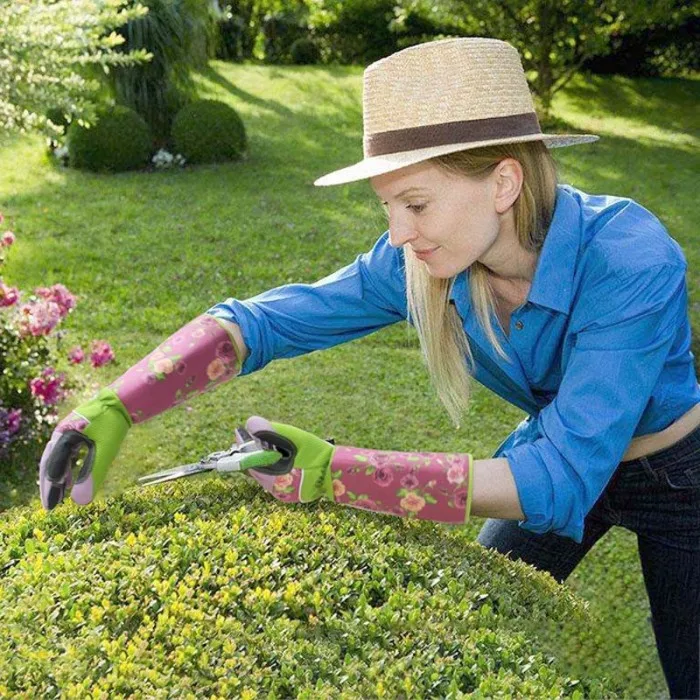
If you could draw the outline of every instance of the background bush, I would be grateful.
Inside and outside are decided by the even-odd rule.
[[[196,94],[191,76],[192,69],[205,67],[209,56],[210,37],[215,34],[218,15],[213,9],[211,3],[199,0],[137,0],[148,9],[147,14],[131,20],[118,30],[125,40],[121,48],[125,51],[146,50],[152,55],[151,61],[131,66],[117,66],[106,77],[117,102],[138,112],[149,125],[158,146],[168,146],[172,119],[182,106],[195,98]],[[132,6],[136,0],[129,0]]]
[[[295,62],[292,57],[292,48],[298,40],[304,38],[308,30],[304,13],[287,10],[266,15],[262,23],[263,44],[265,61],[269,63],[283,64]]]
[[[688,18],[675,28],[658,25],[635,32],[623,32],[611,38],[610,54],[593,57],[584,64],[584,68],[599,74],[615,74],[636,77],[653,77],[685,75],[700,70],[700,43],[698,39],[700,32],[700,12],[696,16]]]
[[[321,57],[320,49],[315,41],[307,37],[303,37],[298,39],[291,45],[290,50],[291,59],[294,64],[303,65],[310,65],[318,63]]]
[[[555,620],[575,627],[590,623],[583,602],[547,575],[474,544],[466,545],[448,536],[449,529],[335,506],[329,503],[294,506],[278,503],[251,481],[206,477],[125,492],[123,496],[81,508],[67,503],[54,511],[15,509],[0,525],[0,658],[0,694],[17,698],[90,697],[234,697],[369,698],[459,697],[460,693],[494,696],[596,698],[611,694],[614,686],[603,680],[566,678],[535,635],[536,627]]]
[[[103,108],[98,112],[96,122],[88,128],[72,121],[67,134],[67,143],[69,154],[69,163],[72,167],[93,170],[125,171],[144,167],[148,162],[153,149],[153,142],[150,130],[143,118],[132,109],[118,105],[113,107]]]
[[[239,159],[244,153],[247,141],[244,124],[236,111],[227,104],[214,100],[199,100],[184,107],[174,119],[172,134],[175,151],[183,155],[189,163],[207,163]]]

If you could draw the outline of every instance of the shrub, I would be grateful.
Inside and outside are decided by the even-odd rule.
[[[13,509],[0,525],[0,694],[15,697],[150,697],[393,698],[456,697],[473,691],[479,696],[601,698],[609,681],[567,679],[528,629],[550,618],[574,627],[587,621],[585,603],[549,576],[475,544],[449,538],[447,528],[340,508],[328,502],[293,506],[278,503],[249,480],[203,477],[128,491],[82,508],[68,501],[53,511]]]
[[[275,64],[284,64],[291,62],[291,47],[298,39],[303,37],[308,30],[306,22],[306,12],[302,12],[298,7],[294,9],[266,14],[261,25],[263,40],[265,62]]]
[[[246,135],[244,125],[238,114],[232,107],[215,100],[199,100],[186,106],[179,112],[174,120],[172,134],[175,152],[182,154],[188,163],[206,163],[240,159],[246,147]]]
[[[78,387],[78,382],[61,371],[84,360],[84,353],[79,346],[65,352],[64,330],[56,330],[76,306],[76,299],[63,284],[36,288],[33,294],[28,294],[8,283],[0,276],[0,482],[4,486],[0,491],[0,510],[6,504],[12,483],[31,485],[34,481],[26,479],[28,470],[33,478],[41,453],[58,419],[58,406],[71,390]],[[90,363],[95,367],[107,364],[114,356],[110,346],[102,341],[94,341]],[[15,235],[10,230],[0,234],[0,268],[4,262],[7,250],[15,243]],[[5,221],[0,212],[0,226]]]
[[[124,38],[123,51],[146,50],[152,58],[147,62],[125,67],[117,66],[105,76],[118,103],[136,110],[146,121],[159,146],[167,146],[173,117],[185,104],[196,97],[196,89],[191,76],[192,70],[205,67],[208,59],[207,41],[215,36],[217,16],[213,3],[199,0],[138,0],[149,9],[146,14],[132,19],[117,31]]]
[[[152,140],[149,128],[144,120],[132,109],[120,105],[100,110],[95,123],[89,129],[73,121],[68,129],[67,142],[69,154],[69,164],[73,167],[97,171],[101,170],[122,171],[144,167],[148,163],[152,150]]]
[[[391,54],[398,49],[397,36],[391,27],[395,14],[396,0],[347,0],[343,2],[319,4],[309,18],[308,24],[321,44],[324,60],[332,61],[344,64],[358,63],[366,65]]]
[[[309,38],[303,37],[295,41],[291,46],[290,51],[292,63],[302,65],[310,65],[318,63],[321,57],[320,50],[316,42]]]

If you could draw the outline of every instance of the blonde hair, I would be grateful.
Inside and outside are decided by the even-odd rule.
[[[469,403],[475,363],[460,317],[449,299],[455,278],[443,279],[432,277],[406,244],[404,248],[408,310],[418,335],[423,356],[438,397],[457,427]],[[546,146],[540,141],[492,146],[463,151],[434,158],[432,162],[452,172],[476,179],[486,178],[501,160],[514,157],[521,164],[524,176],[521,192],[513,205],[514,221],[517,239],[522,247],[529,252],[540,252],[552,218],[556,196],[557,174],[556,165]],[[488,339],[500,356],[509,361],[493,330],[491,315],[496,311],[496,303],[485,266],[476,261],[470,267],[469,290],[474,311]]]

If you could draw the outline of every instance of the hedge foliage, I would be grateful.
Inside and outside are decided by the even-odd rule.
[[[245,152],[247,141],[244,124],[236,111],[225,103],[215,100],[202,99],[193,102],[182,108],[175,118],[172,129],[172,135],[175,151],[185,157],[188,163],[208,163],[240,159]]]
[[[88,128],[74,120],[69,127],[67,135],[67,143],[69,154],[69,163],[71,167],[99,171],[104,170],[116,172],[137,169],[147,165],[153,149],[153,142],[150,130],[143,118],[132,109],[122,106],[114,106],[98,110],[96,122]]]
[[[279,503],[249,481],[202,477],[136,490],[80,508],[69,501],[48,514],[41,509],[15,509],[5,514],[0,526],[0,696],[18,698],[217,697],[394,698],[494,696],[593,698],[611,696],[607,680],[574,681],[561,673],[554,657],[544,652],[531,630],[548,620],[587,625],[587,605],[547,575],[474,544],[466,546],[449,537],[449,527],[374,515],[325,503],[291,505]]]

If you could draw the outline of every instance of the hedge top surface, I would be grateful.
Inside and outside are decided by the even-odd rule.
[[[444,527],[370,514],[325,503],[294,507],[274,501],[255,484],[208,477],[137,490],[81,508],[68,503],[54,511],[15,509],[0,523],[0,695],[23,697],[82,697],[91,692],[97,697],[231,697],[361,697],[490,696],[501,693],[535,697],[604,697],[605,681],[578,682],[562,675],[528,629],[547,620],[586,624],[586,604],[548,576],[475,544],[465,547]]]

